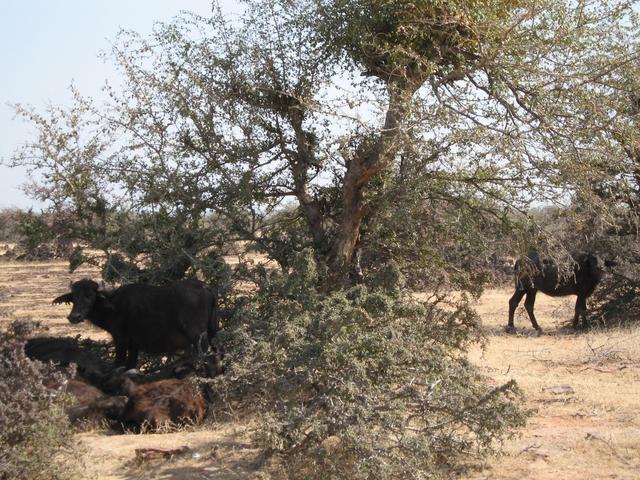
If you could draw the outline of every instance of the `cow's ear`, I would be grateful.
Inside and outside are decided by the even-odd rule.
[[[111,296],[109,291],[102,290],[98,289],[96,293],[96,300],[98,300],[101,302],[102,308],[111,309],[115,308],[111,300]]]
[[[107,291],[100,289],[99,288],[96,292],[97,298],[104,300],[108,299],[108,295]]]
[[[73,297],[71,292],[60,296],[56,298],[51,302],[54,304],[69,303],[73,303]]]

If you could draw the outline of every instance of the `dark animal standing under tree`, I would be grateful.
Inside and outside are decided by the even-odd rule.
[[[533,252],[518,260],[515,265],[516,287],[515,292],[509,301],[509,317],[506,331],[510,333],[515,332],[514,321],[514,313],[522,297],[526,295],[525,306],[533,327],[541,334],[542,330],[537,322],[534,313],[534,305],[537,292],[540,291],[551,296],[560,296],[577,295],[573,325],[574,329],[578,327],[580,317],[582,317],[584,327],[588,327],[586,299],[594,292],[604,273],[604,267],[615,266],[615,261],[604,261],[596,255],[589,253],[580,253],[573,255],[574,264],[573,269],[562,275],[556,262],[551,259],[541,257],[538,253]]]
[[[70,322],[76,324],[81,322],[85,319],[110,333],[114,341],[116,352],[115,365],[136,368],[139,349],[151,354],[170,353],[193,346],[201,352],[203,340],[207,338],[206,347],[210,345],[218,330],[217,298],[213,290],[207,285],[197,280],[183,280],[164,286],[137,284],[126,285],[111,291],[102,290],[97,283],[88,279],[84,279],[72,284],[71,292],[60,296],[53,300],[53,304],[66,303],[73,303],[72,312],[67,316]]]

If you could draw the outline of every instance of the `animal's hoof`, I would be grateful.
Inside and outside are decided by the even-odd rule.
[[[538,336],[538,337],[543,335],[543,333],[544,333],[542,329],[536,329],[536,336]]]
[[[505,327],[505,332],[509,334],[514,334],[516,333],[516,329],[514,326],[510,325],[509,325]]]

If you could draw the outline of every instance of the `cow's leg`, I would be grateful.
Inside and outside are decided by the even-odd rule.
[[[582,301],[581,305],[583,320],[583,324],[586,329],[590,328],[590,322],[588,316],[587,301],[587,297],[582,297]]]
[[[212,307],[211,317],[207,323],[207,331],[209,344],[212,345],[218,331],[220,331],[220,321],[218,304],[217,299],[214,299]]]
[[[118,338],[114,338],[115,348],[116,353],[115,364],[116,367],[125,366],[127,365],[127,347],[124,339]]]
[[[514,314],[517,307],[522,298],[526,292],[517,288],[513,295],[509,301],[509,309],[508,324],[505,330],[509,333],[515,333],[514,320]]]
[[[127,349],[127,353],[126,368],[129,369],[134,369],[137,367],[138,355],[138,347],[136,346],[129,345]]]
[[[586,301],[586,297],[582,295],[578,295],[577,298],[575,308],[575,314],[573,322],[573,328],[576,329],[579,327],[579,321],[581,315],[583,319],[583,325],[585,328],[589,326],[586,314],[587,312]]]
[[[210,346],[208,334],[207,323],[205,322],[197,322],[197,324],[193,326],[188,326],[186,330],[185,335],[190,344],[194,349],[197,355],[201,357],[203,355],[209,350]],[[199,328],[198,325],[203,325],[205,328]]]
[[[208,355],[206,359],[205,366],[205,370],[208,377],[213,377],[217,375],[223,374],[225,370],[222,363],[223,359],[224,353],[222,349],[214,346],[212,354]]]
[[[198,362],[203,362],[206,374],[210,377],[212,377],[223,372],[222,361],[222,354],[215,342],[211,343],[208,328],[203,330],[196,328],[187,329],[187,338],[192,345],[198,358]]]
[[[531,321],[533,328],[536,329],[539,334],[542,333],[542,329],[537,322],[534,313],[534,307],[537,291],[535,290],[531,290],[527,293],[524,305],[527,312]]]

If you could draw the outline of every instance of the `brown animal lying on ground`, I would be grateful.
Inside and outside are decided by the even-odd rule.
[[[129,398],[125,406],[121,419],[126,424],[138,427],[156,429],[165,425],[191,423],[199,423],[204,419],[207,408],[207,402],[198,388],[188,379],[166,379],[140,385],[130,383],[128,389]]]
[[[200,423],[206,415],[207,403],[199,389],[188,379],[168,379],[137,385],[127,378],[124,382],[124,395],[107,395],[100,390],[80,380],[70,379],[66,385],[66,392],[76,399],[67,409],[67,413],[72,423],[97,425],[103,421],[114,421],[136,429],[149,429],[153,430],[166,426]]]
[[[43,383],[48,388],[66,393],[69,398],[69,403],[65,408],[65,412],[72,424],[96,427],[106,421],[120,421],[127,400],[127,396],[110,395],[106,394],[98,388],[84,381],[77,378],[70,378],[60,383],[59,379],[46,378]]]
[[[118,421],[122,418],[122,414],[127,400],[127,396],[121,396],[107,395],[99,389],[80,380],[75,379],[71,379],[67,381],[65,392],[75,399],[71,406],[66,408],[66,412],[70,420],[74,425],[81,424],[88,424],[94,426],[98,425],[105,420],[113,420]]]
[[[61,369],[77,361],[84,366],[78,369],[78,373],[88,369],[92,372],[90,378],[78,377],[68,379],[64,385],[57,383],[47,384],[47,387],[58,390],[62,389],[73,398],[72,404],[67,409],[67,413],[72,423],[96,425],[105,421],[113,421],[137,428],[158,428],[166,424],[198,423],[202,421],[206,413],[207,403],[200,390],[187,378],[164,379],[138,385],[131,379],[140,376],[140,372],[116,370],[104,375],[100,373],[96,361],[78,345],[74,339],[47,337],[31,338],[25,346],[25,351],[32,360],[51,361],[60,365]],[[101,388],[89,383],[95,383]]]

